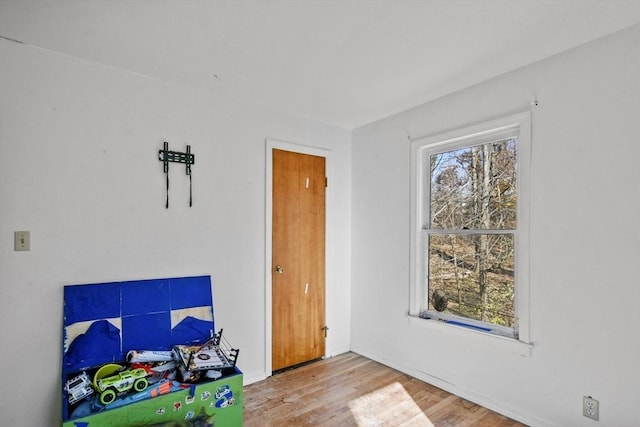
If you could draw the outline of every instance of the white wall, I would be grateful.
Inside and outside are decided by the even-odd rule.
[[[6,381],[0,389],[0,426],[30,426],[57,425],[60,415],[61,386],[59,377],[61,357],[63,286],[69,284],[194,275],[212,275],[216,321],[232,344],[240,348],[239,364],[248,382],[262,379],[267,371],[265,359],[265,139],[270,138],[330,149],[333,161],[328,197],[327,320],[332,329],[326,352],[332,354],[349,348],[350,133],[346,130],[291,117],[286,117],[236,103],[217,94],[202,93],[87,61],[0,39],[0,377]],[[165,209],[165,177],[157,155],[165,139],[178,152],[190,143],[197,160],[193,168],[193,208],[188,208],[188,180],[182,165],[170,164],[170,209]],[[31,230],[31,252],[13,252],[13,231]]]
[[[640,25],[389,118],[355,129],[352,138],[352,349],[535,426],[588,426],[596,424],[582,416],[582,395],[591,395],[600,401],[600,426],[640,426],[640,220]],[[529,358],[498,340],[450,327],[407,321],[409,280],[410,154],[408,135],[415,139],[528,109],[534,97],[540,102],[533,110],[531,213],[531,337],[534,345]]]

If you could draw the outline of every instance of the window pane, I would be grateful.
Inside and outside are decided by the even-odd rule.
[[[494,324],[510,327],[515,326],[514,305],[514,235],[506,234],[494,235],[484,234],[460,235],[428,235],[428,310],[438,311]]]
[[[430,160],[431,173],[430,196],[430,214],[429,229],[516,229],[516,206],[517,200],[516,167],[517,138],[510,138],[489,143],[431,155]]]

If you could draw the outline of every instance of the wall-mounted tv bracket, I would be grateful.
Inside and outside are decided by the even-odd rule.
[[[192,196],[191,165],[193,165],[195,161],[195,156],[191,152],[190,144],[186,146],[186,152],[177,152],[168,150],[168,142],[164,142],[164,148],[159,151],[159,160],[163,162],[164,166],[164,172],[166,176],[166,189],[167,193],[166,198],[166,206],[167,210],[169,206],[169,162],[182,163],[186,164],[186,173],[189,177],[189,206],[192,207]]]

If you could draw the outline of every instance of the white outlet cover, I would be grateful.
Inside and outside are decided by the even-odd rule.
[[[599,400],[594,399],[590,396],[583,396],[583,415],[598,422],[599,419]]]

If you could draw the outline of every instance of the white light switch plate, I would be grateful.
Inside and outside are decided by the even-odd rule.
[[[30,251],[30,231],[15,231],[14,236],[14,251]]]

